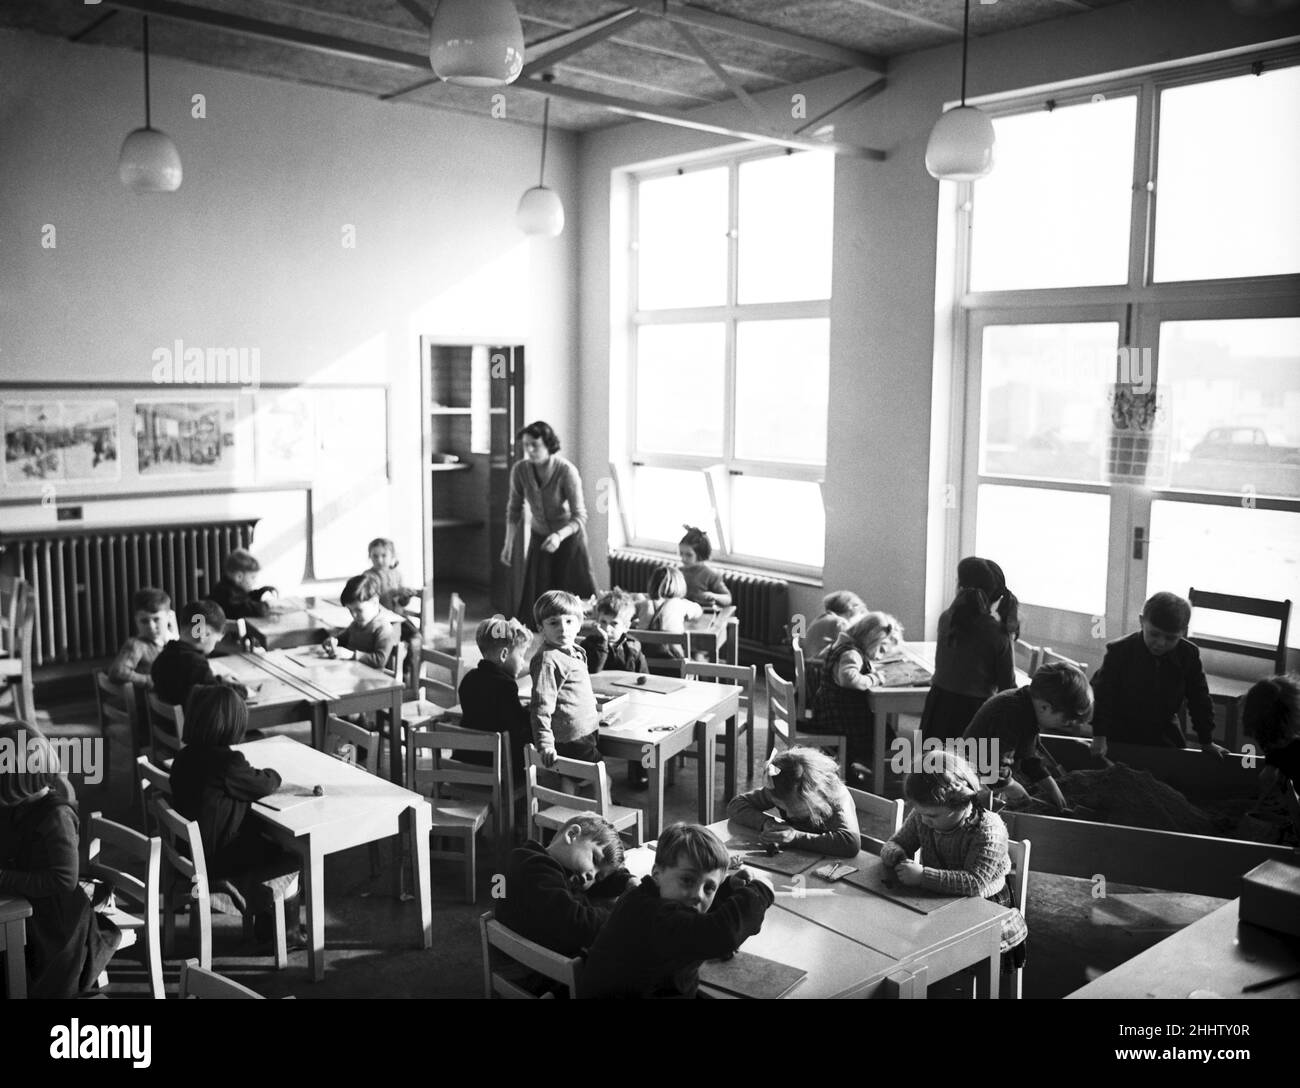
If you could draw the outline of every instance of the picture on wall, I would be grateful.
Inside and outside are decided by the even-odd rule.
[[[201,474],[228,474],[234,471],[236,458],[236,411],[234,398],[221,400],[191,401],[168,401],[140,400],[135,401],[135,428],[138,473],[141,478]]]
[[[3,477],[7,485],[116,481],[122,476],[119,456],[118,407],[116,400],[12,400],[3,401],[3,427],[5,447]]]
[[[258,475],[261,480],[282,479],[311,480],[316,473],[316,399],[314,391],[300,388],[258,394],[255,421]]]

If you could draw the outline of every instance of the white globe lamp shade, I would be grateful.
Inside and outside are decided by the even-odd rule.
[[[995,138],[994,126],[987,114],[972,106],[959,106],[942,114],[931,132],[925,154],[926,168],[931,175],[941,180],[970,181],[987,175],[992,170]]]
[[[527,190],[523,195],[518,206],[516,217],[519,228],[526,234],[545,237],[556,237],[562,232],[565,221],[564,208],[558,195],[554,190],[544,186],[537,186]]]
[[[444,81],[456,84],[480,87],[506,85],[516,80],[523,68],[525,43],[521,22],[511,0],[439,0],[431,25],[429,57],[433,71]]]
[[[119,157],[119,176],[123,185],[137,192],[174,192],[182,184],[182,165],[176,146],[167,135],[155,129],[146,127],[134,130],[124,140]]]

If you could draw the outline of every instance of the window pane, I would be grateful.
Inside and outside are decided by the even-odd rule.
[[[636,371],[637,446],[644,451],[720,456],[722,451],[724,384],[725,327],[721,323],[639,327]]]
[[[1292,67],[1163,90],[1160,105],[1154,273],[1158,281],[1282,274],[1300,272],[1300,205],[1295,198],[1295,168],[1300,159],[1300,67]]]
[[[743,304],[829,298],[831,289],[831,253],[833,225],[834,155],[818,153],[799,153],[743,162],[739,167],[739,302]]]
[[[1165,426],[1171,430],[1173,454],[1172,486],[1180,488],[1300,498],[1300,318],[1263,319],[1163,322],[1160,334],[1159,383],[1166,401]]]
[[[1136,98],[1129,96],[996,119],[995,170],[975,184],[970,289],[978,291],[1023,288],[1045,288],[1126,283],[1131,211]]]
[[[724,167],[685,173],[641,182],[637,190],[637,283],[640,309],[722,305],[726,300],[728,229],[728,170]]]
[[[738,322],[737,327],[736,456],[740,458],[816,464],[825,463],[829,364],[829,321],[825,319]]]
[[[824,561],[825,515],[820,485],[816,483],[746,476],[732,477],[732,505],[733,547],[736,553],[813,567],[821,567]]]
[[[1008,584],[1020,600],[1026,603],[1092,615],[1105,615],[1110,501],[1109,495],[991,485],[979,485],[975,553],[996,560],[1006,573]]]
[[[982,334],[980,472],[984,474],[1101,482],[1109,412],[1107,394],[1115,381],[1119,327],[1113,322],[1069,324],[987,326]]]
[[[713,516],[703,471],[674,470],[643,466],[635,469],[635,533],[638,540],[665,542],[675,545],[682,537],[684,524],[697,525],[713,535]]]
[[[1300,600],[1300,567],[1297,563],[1295,542],[1300,539],[1300,513],[1258,510],[1241,505],[1224,506],[1157,500],[1151,508],[1151,540],[1147,569],[1147,596],[1162,589],[1185,595],[1190,588],[1276,600]],[[1197,610],[1193,616],[1192,632],[1277,646],[1277,622],[1219,612]],[[1300,647],[1300,632],[1293,623],[1288,643]],[[1259,661],[1260,675],[1273,672],[1271,666]]]

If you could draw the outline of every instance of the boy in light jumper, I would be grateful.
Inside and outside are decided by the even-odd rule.
[[[355,659],[364,664],[380,670],[386,669],[399,640],[393,624],[381,616],[379,597],[379,580],[370,572],[351,578],[345,585],[340,600],[352,617],[353,622],[338,638],[330,637],[325,640],[324,647],[327,655],[343,659]]]
[[[533,685],[530,715],[534,739],[546,765],[551,767],[558,756],[590,762],[600,762],[602,757],[597,747],[599,717],[584,652],[576,640],[583,618],[583,606],[578,597],[564,591],[552,590],[541,595],[534,605],[534,618],[543,635],[542,649],[533,657],[530,669]]]

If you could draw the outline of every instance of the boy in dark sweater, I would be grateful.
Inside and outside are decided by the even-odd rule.
[[[514,618],[509,620],[498,614],[480,622],[474,634],[482,658],[475,669],[467,673],[461,681],[458,692],[463,716],[461,724],[465,727],[485,732],[500,732],[509,734],[510,756],[516,783],[523,782],[524,748],[532,741],[529,711],[520,701],[517,678],[526,668],[524,660],[533,634]],[[490,761],[489,753],[476,751],[457,751],[454,758],[466,762],[487,765]]]
[[[741,869],[728,878],[729,855],[722,841],[706,827],[677,823],[664,830],[659,839],[651,878],[625,893],[590,950],[579,984],[579,997],[696,997],[699,967],[706,960],[731,956],[747,938],[758,932],[775,895],[766,877]]]
[[[1124,743],[1182,748],[1186,742],[1176,716],[1184,700],[1202,750],[1221,759],[1227,752],[1213,741],[1214,713],[1198,648],[1186,638],[1192,610],[1188,601],[1172,592],[1157,592],[1145,604],[1140,618],[1141,630],[1109,644],[1101,667],[1092,680],[1095,697],[1093,754],[1105,756],[1108,738]]]
[[[185,605],[179,616],[179,638],[166,644],[153,662],[150,673],[154,694],[165,703],[184,706],[192,689],[199,684],[223,684],[233,687],[242,695],[247,695],[246,689],[236,681],[213,674],[208,658],[222,639],[226,617],[221,607],[211,600],[202,600]]]
[[[244,549],[236,549],[227,556],[223,565],[223,577],[212,589],[208,597],[220,605],[228,620],[265,617],[269,614],[270,606],[265,597],[276,593],[274,587],[267,586],[255,588],[257,576],[260,571],[260,564],[252,554]]]
[[[612,912],[612,900],[636,881],[623,867],[623,848],[614,826],[596,813],[581,813],[569,819],[546,847],[531,840],[511,853],[506,875],[504,898],[496,901],[496,919],[519,935],[565,956],[581,956],[591,945]]]

